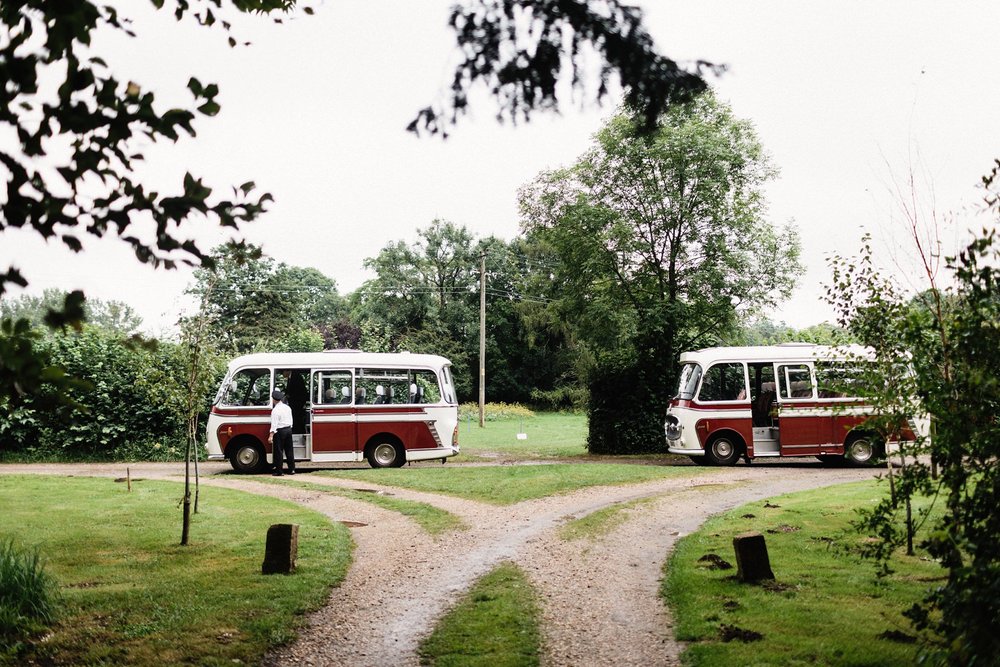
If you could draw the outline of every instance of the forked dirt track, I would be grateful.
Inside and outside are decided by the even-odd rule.
[[[205,466],[202,483],[287,499],[337,520],[367,524],[351,529],[356,545],[353,562],[343,585],[333,590],[326,606],[310,616],[297,641],[266,656],[265,665],[418,665],[417,647],[438,620],[478,578],[503,561],[513,561],[525,570],[541,595],[544,665],[675,665],[681,652],[659,593],[663,563],[678,538],[696,529],[709,516],[742,504],[789,492],[869,478],[878,472],[870,469],[833,469],[810,463],[783,462],[721,469],[690,468],[692,474],[627,486],[588,488],[567,494],[500,507],[472,501],[308,474],[299,477],[314,483],[388,491],[398,497],[425,502],[458,515],[469,528],[432,537],[405,516],[366,503],[329,494],[264,483],[249,477],[213,474],[224,469],[216,465]],[[611,533],[595,539],[564,540],[557,534],[560,525],[610,505],[644,498],[648,500],[625,510]],[[110,466],[2,466],[0,473],[37,472],[61,474],[122,476],[123,465]],[[176,478],[177,465],[146,464],[133,467],[133,476]]]

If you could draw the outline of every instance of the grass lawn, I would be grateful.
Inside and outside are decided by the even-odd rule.
[[[480,579],[457,606],[439,622],[433,634],[422,643],[419,650],[422,664],[438,667],[532,667],[539,664],[540,643],[539,622],[540,615],[534,591],[521,570],[511,563],[500,566]]]
[[[536,459],[586,456],[587,419],[585,414],[559,413],[537,413],[532,417],[486,422],[485,427],[480,428],[477,420],[463,420],[459,427],[459,442],[462,452],[455,460],[460,461],[492,459],[498,454],[505,458],[524,459]],[[517,433],[526,433],[527,439],[517,440]]]
[[[630,484],[676,476],[696,475],[704,469],[689,467],[642,466],[626,464],[584,463],[467,467],[447,467],[321,471],[313,474],[360,480],[385,485],[456,496],[499,505],[505,505],[572,491],[589,486]]]
[[[410,517],[429,534],[436,535],[457,530],[463,530],[467,528],[460,518],[453,514],[429,504],[395,497],[335,487],[324,484],[261,477],[256,480],[265,483],[284,484],[314,491],[318,491],[369,503]]]
[[[677,639],[692,642],[683,656],[687,665],[914,665],[918,654],[914,644],[903,641],[913,631],[900,612],[916,601],[945,573],[938,564],[900,554],[895,562],[895,574],[877,583],[873,565],[844,552],[843,548],[859,544],[863,538],[849,527],[857,508],[872,507],[885,491],[884,486],[871,481],[798,493],[770,500],[771,508],[765,502],[751,503],[707,522],[699,531],[681,540],[666,569],[663,593],[672,607]],[[759,586],[736,583],[733,535],[751,531],[764,533],[772,566],[776,579],[776,586]],[[761,633],[762,639],[722,641],[723,626]],[[712,553],[733,564],[734,570],[712,569],[699,558]]]
[[[0,651],[0,663],[161,665],[186,663],[204,665],[258,664],[267,648],[292,639],[303,612],[320,607],[332,587],[343,579],[351,559],[352,543],[346,527],[284,501],[218,488],[202,487],[199,513],[193,517],[189,547],[180,547],[182,484],[134,480],[132,492],[109,479],[32,476],[0,476],[0,504],[5,515],[0,539],[12,538],[25,547],[38,547],[60,588],[62,607],[57,624],[44,640],[28,644],[19,657]],[[267,527],[274,523],[299,523],[298,570],[293,576],[260,575]]]

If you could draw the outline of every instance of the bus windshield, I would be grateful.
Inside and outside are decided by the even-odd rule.
[[[694,363],[687,363],[682,366],[680,377],[678,392],[678,398],[684,400],[689,400],[694,397],[702,372],[700,366]]]

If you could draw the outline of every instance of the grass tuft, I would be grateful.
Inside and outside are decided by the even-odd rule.
[[[41,631],[55,620],[58,607],[58,598],[55,583],[44,567],[38,549],[28,550],[19,548],[11,538],[0,543],[0,648],[8,647],[31,634]]]
[[[539,664],[540,646],[540,613],[535,592],[522,571],[514,564],[504,563],[480,579],[453,610],[438,624],[433,634],[422,642],[419,651],[421,664],[437,667],[533,667]]]
[[[582,539],[595,540],[609,533],[626,520],[624,514],[638,507],[650,504],[655,498],[641,498],[635,500],[616,503],[592,512],[581,518],[570,521],[563,525],[559,530],[560,538],[567,541]]]

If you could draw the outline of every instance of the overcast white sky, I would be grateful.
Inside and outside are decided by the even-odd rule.
[[[249,48],[228,49],[222,32],[186,27],[147,9],[148,1],[119,3],[136,20],[137,40],[105,35],[97,44],[121,80],[137,80],[164,102],[187,99],[187,76],[220,84],[221,115],[197,122],[198,138],[146,148],[148,180],[162,188],[176,188],[187,169],[219,190],[251,180],[277,198],[268,215],[243,231],[278,261],[317,268],[336,280],[343,293],[357,288],[367,277],[361,263],[395,238],[411,241],[435,216],[468,226],[475,234],[511,238],[518,232],[516,190],[543,170],[571,163],[615,106],[582,109],[566,98],[561,115],[540,114],[518,127],[497,125],[493,101],[483,98],[445,141],[406,134],[405,125],[447,86],[455,53],[447,22],[451,0],[329,0],[315,3],[316,13],[275,25],[262,18],[242,17],[236,33],[254,42]],[[729,73],[710,82],[740,117],[752,120],[781,175],[768,189],[771,218],[777,225],[794,219],[800,231],[807,272],[791,300],[771,317],[801,328],[832,318],[821,298],[828,253],[854,254],[866,229],[876,236],[876,248],[888,256],[909,247],[887,185],[915,164],[940,213],[957,214],[943,235],[949,251],[969,229],[987,221],[974,215],[981,197],[975,186],[1000,154],[1000,90],[995,77],[1000,55],[1000,4],[993,2],[709,2],[645,1],[646,24],[662,53],[677,60],[702,59],[729,64]],[[151,333],[162,332],[193,305],[182,295],[191,271],[154,271],[138,263],[124,244],[111,240],[87,244],[88,251],[77,256],[28,234],[6,232],[0,239],[0,266],[19,265],[36,293],[47,287],[83,288],[90,297],[123,300],[138,309]],[[208,249],[223,238],[203,224],[187,228]]]

